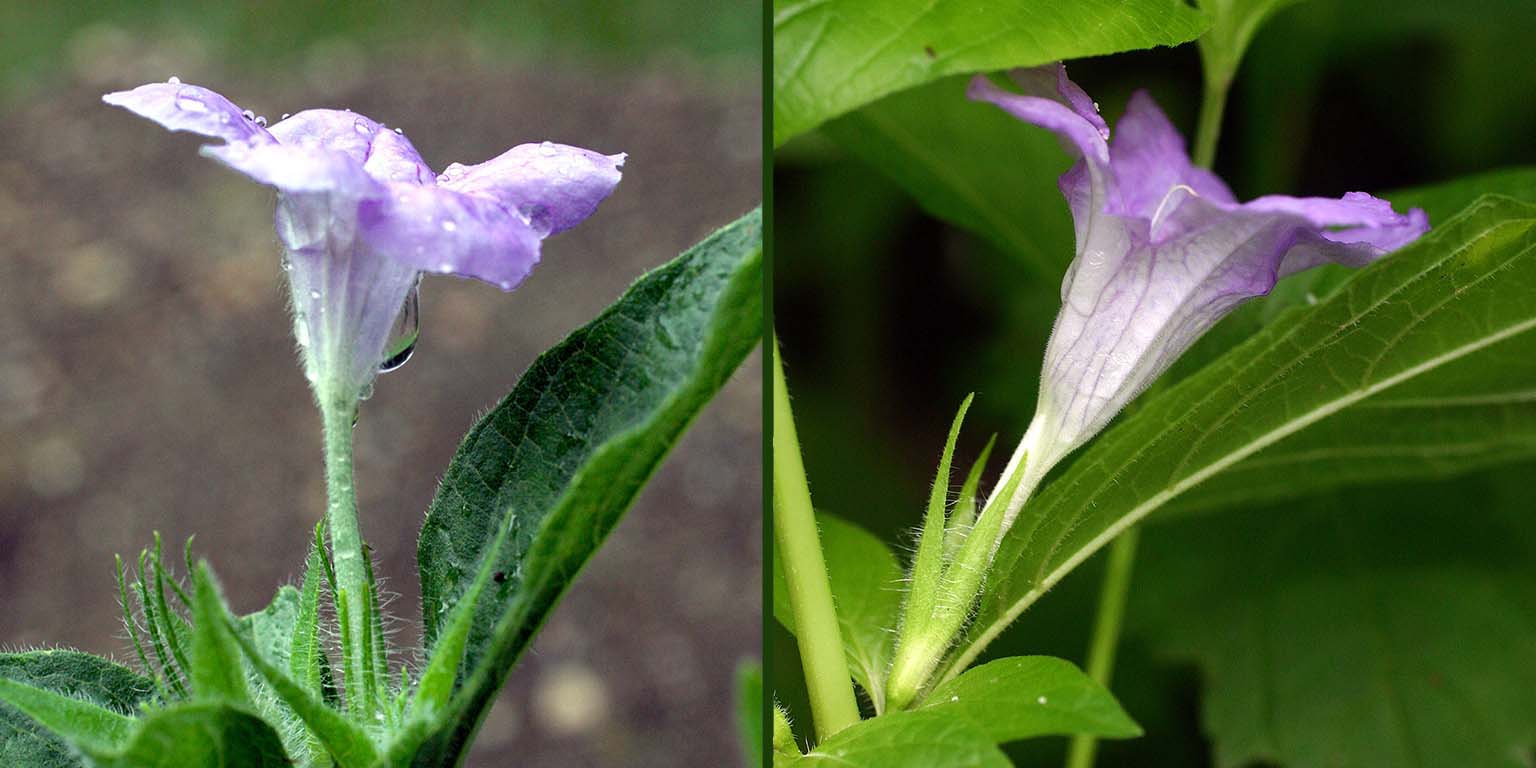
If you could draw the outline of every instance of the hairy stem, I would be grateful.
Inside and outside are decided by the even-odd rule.
[[[321,396],[320,403],[323,419],[328,502],[326,515],[337,584],[337,614],[343,621],[343,670],[348,709],[355,715],[371,718],[375,706],[367,695],[369,670],[363,665],[368,657],[367,597],[370,593],[367,564],[358,519],[355,487],[353,477],[353,424],[357,406],[355,398]]]
[[[1088,654],[1086,671],[1090,678],[1107,689],[1110,683],[1124,611],[1129,591],[1139,532],[1139,528],[1130,528],[1114,540],[1110,548],[1108,565],[1101,589],[1096,617]],[[1097,742],[1092,736],[1080,735],[1073,738],[1066,763],[1067,768],[1088,768],[1092,766]]]
[[[823,740],[860,720],[852,686],[794,424],[776,339],[773,348],[773,518],[775,541],[789,589],[789,596],[817,737]]]

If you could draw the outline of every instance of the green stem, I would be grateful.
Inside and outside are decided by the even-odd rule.
[[[1089,649],[1086,672],[1094,681],[1107,688],[1111,678],[1122,621],[1129,590],[1139,534],[1139,528],[1129,528],[1112,542],[1106,574],[1101,589],[1097,614]],[[1097,742],[1092,736],[1080,735],[1073,738],[1066,764],[1068,768],[1088,768],[1092,765]]]
[[[773,520],[775,541],[788,585],[789,599],[795,622],[796,634],[818,739],[823,740],[860,720],[849,673],[788,396],[787,387],[775,339],[773,347]]]
[[[1213,163],[1218,142],[1231,78],[1218,73],[1206,76],[1202,105],[1199,117],[1194,155],[1194,163],[1203,168],[1210,169]]]
[[[337,585],[336,593],[338,618],[343,621],[343,670],[348,709],[355,715],[371,718],[375,708],[367,693],[369,672],[363,664],[368,657],[367,600],[370,590],[367,576],[368,568],[359,526],[353,472],[353,425],[357,407],[355,399],[321,396],[320,403],[323,419],[327,490],[328,494],[327,519]]]

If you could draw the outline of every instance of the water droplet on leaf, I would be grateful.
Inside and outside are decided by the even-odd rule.
[[[394,370],[404,365],[412,355],[419,338],[420,323],[419,312],[419,280],[411,289],[391,332],[390,338],[386,345],[385,359],[378,368],[381,373]]]

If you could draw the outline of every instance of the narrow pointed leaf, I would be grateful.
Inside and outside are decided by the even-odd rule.
[[[957,553],[975,522],[978,506],[979,484],[992,450],[995,444],[997,435],[993,433],[977,458],[973,463],[961,488],[958,499],[952,512],[946,529],[945,542],[946,553],[951,558]]]

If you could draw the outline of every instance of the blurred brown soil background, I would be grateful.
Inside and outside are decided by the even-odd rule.
[[[0,113],[0,634],[3,648],[73,647],[130,661],[112,585],[112,555],[136,553],[159,530],[171,548],[195,533],[195,552],[212,560],[237,611],[255,610],[300,573],[309,534],[324,508],[319,423],[295,357],[272,225],[273,193],[197,155],[200,138],[174,133],[98,101],[103,92],[173,76],[211,87],[270,119],[311,106],[347,107],[404,130],[433,168],[485,160],[520,142],[550,140],[629,155],[622,185],[588,222],[545,243],[543,265],[512,295],[473,282],[429,277],[422,286],[422,340],[410,364],[380,379],[355,431],[362,524],[393,600],[395,644],[413,650],[419,637],[415,537],[442,471],[472,421],[505,394],[537,354],[598,313],[639,276],[758,203],[760,192],[760,74],[749,66],[723,71],[679,57],[630,68],[551,61],[514,63],[466,50],[377,58],[353,43],[316,44],[298,70],[267,77],[199,55],[195,45],[169,46],[98,25],[69,39],[68,68]],[[740,762],[731,695],[737,661],[761,654],[760,364],[755,353],[691,430],[558,607],[484,723],[471,766],[720,766]]]

